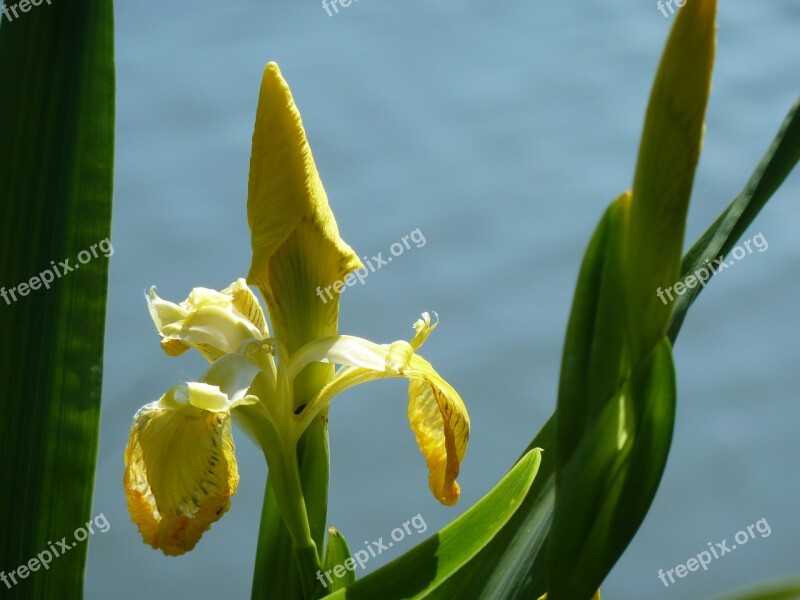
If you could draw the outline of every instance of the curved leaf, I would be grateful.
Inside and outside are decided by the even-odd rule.
[[[517,509],[528,491],[537,473],[541,460],[541,450],[535,449],[524,455],[496,487],[471,508],[443,529],[399,558],[345,589],[327,596],[330,600],[345,598],[365,599],[382,598],[388,600],[407,598],[444,598],[436,590],[483,548],[503,526]]]

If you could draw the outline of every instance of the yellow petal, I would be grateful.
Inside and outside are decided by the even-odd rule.
[[[162,299],[151,289],[147,299],[153,321],[162,337],[161,346],[169,356],[178,356],[191,347],[195,348],[210,362],[238,350],[241,344],[248,339],[262,339],[268,337],[265,317],[255,296],[243,279],[239,279],[220,292],[206,288],[194,288],[187,299],[179,305]]]
[[[260,289],[265,299],[276,338],[280,339],[290,354],[312,340],[337,333],[338,295],[331,287],[330,297],[325,291],[361,265],[359,258],[341,238],[313,159],[300,116],[288,87],[276,63],[269,63],[264,71],[253,137],[248,194],[248,222],[251,230],[252,262],[247,281]],[[333,371],[328,365],[313,365],[295,384],[295,395],[312,395],[327,382]]]
[[[457,502],[460,492],[456,479],[468,445],[470,422],[466,407],[456,391],[435,371],[429,362],[414,352],[424,341],[437,324],[431,325],[430,314],[424,313],[414,326],[416,334],[410,343],[400,339],[388,345],[380,345],[352,336],[335,336],[314,341],[301,349],[291,358],[288,371],[292,377],[316,360],[342,365],[336,375],[304,408],[298,426],[302,432],[321,410],[326,410],[333,397],[353,386],[379,379],[393,377],[409,378],[408,418],[429,469],[429,486],[435,497],[444,504],[451,505]]]
[[[429,468],[429,487],[436,498],[445,505],[452,505],[457,502],[460,494],[460,486],[455,482],[468,445],[470,425],[469,419],[465,406],[455,390],[437,375],[429,365],[430,372],[413,378],[409,383],[409,393],[408,416],[411,427]],[[415,357],[413,362],[422,361],[419,357]]]
[[[239,278],[220,293],[230,298],[231,305],[236,312],[251,322],[265,338],[269,336],[266,320],[262,309],[256,297],[247,285],[246,281],[242,278]]]
[[[235,493],[238,482],[238,474],[231,431],[231,416],[227,410],[213,411],[203,410],[187,404],[181,405],[179,398],[165,399],[145,406],[135,416],[125,456],[126,467],[124,481],[129,511],[145,542],[168,555],[180,555],[192,549],[206,530],[228,510],[231,496]],[[213,396],[206,391],[202,402],[213,403]]]

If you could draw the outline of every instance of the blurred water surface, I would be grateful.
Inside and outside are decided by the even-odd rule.
[[[204,365],[196,356],[169,360],[162,354],[141,293],[153,284],[164,297],[179,301],[197,284],[219,288],[247,273],[250,253],[245,208],[250,142],[261,73],[267,60],[278,61],[300,107],[318,166],[344,238],[362,255],[373,256],[418,227],[427,240],[343,295],[340,330],[384,342],[410,336],[410,325],[423,310],[437,310],[442,324],[426,345],[425,355],[460,392],[470,411],[474,431],[460,479],[463,495],[457,508],[440,507],[427,490],[427,474],[405,417],[405,384],[378,382],[338,397],[331,411],[332,482],[329,517],[356,549],[419,514],[430,528],[369,562],[368,571],[395,557],[460,514],[491,489],[553,410],[563,336],[579,263],[591,232],[607,203],[630,184],[646,98],[669,25],[653,2],[596,1],[507,3],[361,0],[329,18],[318,2],[281,3],[246,0],[173,2],[117,2],[118,107],[117,166],[102,432],[94,511],[109,518],[111,530],[90,540],[87,598],[248,598],[264,483],[263,460],[242,434],[237,436],[242,484],[229,513],[184,558],[168,558],[144,545],[126,513],[122,484],[123,454],[133,412],[174,384],[201,376]],[[680,400],[673,449],[658,496],[642,528],[604,586],[607,598],[697,598],[798,568],[800,529],[797,510],[798,336],[796,305],[800,294],[800,180],[795,173],[746,235],[762,232],[770,246],[719,275],[693,308],[676,348]],[[688,239],[693,241],[741,188],[798,92],[800,5],[791,0],[722,3],[719,18],[719,46],[705,142],[690,215]],[[656,576],[764,517],[773,531],[666,588]]]

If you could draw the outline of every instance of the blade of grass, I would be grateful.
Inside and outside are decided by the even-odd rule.
[[[772,143],[740,194],[730,204],[685,255],[682,262],[681,280],[706,266],[708,262],[728,254],[736,242],[800,160],[800,97],[791,108]],[[674,343],[689,308],[706,285],[689,288],[676,299],[667,336]]]

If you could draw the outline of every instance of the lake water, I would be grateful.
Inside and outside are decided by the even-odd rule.
[[[594,1],[505,3],[357,1],[330,17],[318,2],[283,3],[243,0],[168,3],[145,0],[117,4],[118,123],[113,237],[102,430],[94,512],[106,515],[112,529],[90,540],[87,598],[248,598],[265,476],[262,457],[243,435],[237,436],[241,484],[230,511],[184,558],[167,558],[143,544],[126,511],[122,486],[123,454],[133,413],[175,384],[201,376],[205,364],[198,357],[165,358],[143,299],[143,290],[155,284],[163,297],[181,301],[193,286],[224,287],[249,269],[249,244],[245,205],[251,134],[261,73],[267,60],[277,60],[294,93],[342,235],[360,254],[373,256],[418,227],[427,240],[343,295],[339,330],[382,342],[409,337],[411,324],[423,310],[437,310],[442,323],[425,347],[425,355],[459,391],[470,411],[473,433],[461,474],[462,498],[457,508],[441,507],[427,490],[427,472],[407,424],[405,383],[378,382],[338,397],[331,410],[332,481],[329,517],[356,549],[419,514],[429,529],[367,563],[369,571],[404,552],[466,510],[502,476],[553,410],[565,327],[580,260],[591,232],[608,202],[630,185],[649,86],[670,24],[653,2]],[[791,572],[800,566],[798,447],[798,300],[800,296],[800,179],[795,172],[745,236],[762,233],[770,249],[748,256],[712,282],[691,311],[675,350],[680,397],[673,448],[661,488],[644,525],[602,588],[607,598],[698,598]],[[800,5],[794,0],[721,3],[717,61],[704,144],[686,238],[693,241],[744,184],[800,89]],[[764,517],[772,530],[665,589],[656,572],[669,569]]]

